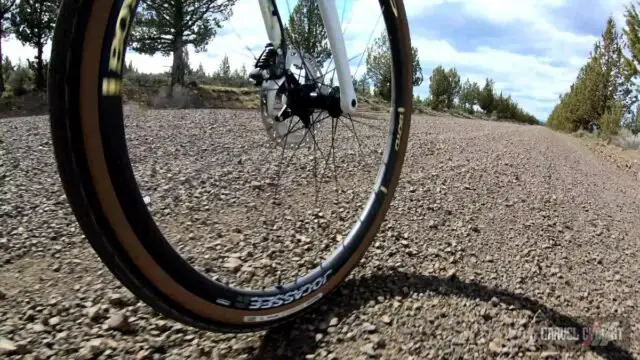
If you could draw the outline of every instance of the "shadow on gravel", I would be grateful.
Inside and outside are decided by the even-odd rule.
[[[316,310],[282,326],[269,330],[265,335],[255,359],[268,359],[281,358],[304,359],[306,355],[314,353],[320,346],[315,339],[315,332],[310,329],[310,324],[317,324],[314,315],[324,318],[330,315],[341,319],[356,311],[381,294],[406,298],[412,294],[429,292],[445,296],[463,297],[488,302],[495,296],[501,303],[530,311],[545,319],[547,326],[583,328],[588,325],[548,307],[533,299],[504,290],[490,287],[476,282],[465,282],[455,278],[444,278],[433,276],[412,274],[389,268],[387,272],[373,275],[358,279],[351,279],[344,283],[325,303],[328,310],[324,311]],[[592,348],[591,351],[606,359],[635,359],[630,352],[613,343],[606,346]],[[409,288],[409,294],[402,290],[403,287]]]

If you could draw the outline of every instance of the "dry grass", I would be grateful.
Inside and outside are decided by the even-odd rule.
[[[238,88],[218,86],[206,85],[200,85],[198,89],[210,92],[212,94],[225,94],[248,95],[258,95],[258,88]]]

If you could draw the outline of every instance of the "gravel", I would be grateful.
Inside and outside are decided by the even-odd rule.
[[[350,279],[316,311],[272,331],[249,334],[215,334],[194,330],[163,318],[128,293],[101,264],[85,240],[67,204],[56,171],[46,117],[0,119],[0,357],[38,359],[283,359],[361,359],[592,358],[632,358],[640,355],[640,341],[636,338],[587,351],[575,346],[556,346],[532,337],[541,326],[582,326],[590,319],[619,318],[632,326],[640,323],[639,261],[640,197],[637,174],[621,169],[586,149],[577,139],[537,127],[444,117],[414,117],[408,156],[396,198],[376,241]],[[337,157],[341,183],[336,187],[324,162],[319,167],[318,186],[312,174],[312,151],[301,149],[291,172],[281,175],[286,186],[277,187],[278,150],[268,150],[256,115],[240,111],[132,111],[127,128],[136,173],[148,206],[177,249],[192,259],[203,272],[220,273],[229,283],[257,286],[293,276],[298,271],[313,266],[318,254],[327,254],[346,234],[346,226],[370,191],[375,171],[369,163],[379,156],[373,131],[358,133],[358,139],[346,130],[342,137],[364,143],[366,150],[345,146]],[[333,194],[315,202],[315,186]],[[274,187],[289,195],[274,201]],[[623,334],[628,337],[640,330],[636,327]],[[294,254],[298,260],[286,261],[286,254]]]

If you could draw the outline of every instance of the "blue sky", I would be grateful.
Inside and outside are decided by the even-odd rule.
[[[497,87],[518,101],[524,109],[544,121],[562,93],[567,90],[602,30],[607,17],[613,14],[621,27],[623,7],[628,1],[614,0],[404,0],[408,12],[413,45],[418,48],[424,75],[427,80],[434,66],[456,67],[461,76],[483,84],[486,77],[494,79]],[[253,48],[256,55],[267,40],[256,0],[239,0],[227,27],[219,33],[204,53],[191,53],[192,66],[203,65],[207,71],[215,71],[224,55],[229,56],[232,67],[250,66],[253,60],[246,47]],[[377,7],[377,0],[337,0],[338,13],[342,12],[342,4],[347,1],[346,22],[350,22],[346,38],[350,56],[364,50],[368,36],[372,32],[379,10],[371,11],[372,6]],[[165,71],[171,63],[170,59],[159,56],[149,57],[129,52],[128,58],[141,70],[149,72]],[[32,57],[36,52],[9,38],[3,42],[4,53],[13,59]],[[428,80],[425,84],[415,89],[415,94],[425,98],[428,94]],[[286,0],[279,0],[281,11],[286,12]],[[353,71],[357,66],[357,60],[351,63]],[[289,0],[290,7],[294,6],[296,0]]]
[[[419,0],[415,2],[416,11],[410,12],[410,25],[414,45],[418,47],[422,65],[426,78],[433,67],[442,64],[446,67],[455,66],[463,78],[468,77],[483,84],[485,76],[494,79],[498,88],[513,96],[525,109],[544,121],[557,101],[559,95],[567,90],[602,30],[608,16],[613,15],[622,26],[623,1],[593,0],[568,1],[562,0],[520,0],[516,1],[482,0],[473,1]],[[426,86],[422,86],[415,91],[422,96],[429,95]],[[411,7],[414,0],[407,0],[407,6]]]

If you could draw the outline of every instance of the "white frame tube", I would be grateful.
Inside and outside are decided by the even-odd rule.
[[[321,14],[322,19],[325,27],[335,66],[339,83],[341,104],[341,110],[346,114],[352,114],[356,112],[357,104],[357,100],[350,72],[349,62],[335,0],[317,0]],[[273,15],[273,6],[271,0],[258,0],[262,13],[264,24],[270,41],[276,48],[280,46],[281,34],[279,24],[277,17]]]
[[[281,35],[279,23],[277,17],[273,13],[273,8],[271,0],[258,0],[262,15],[265,27],[269,40],[273,45],[276,48],[280,47]]]

